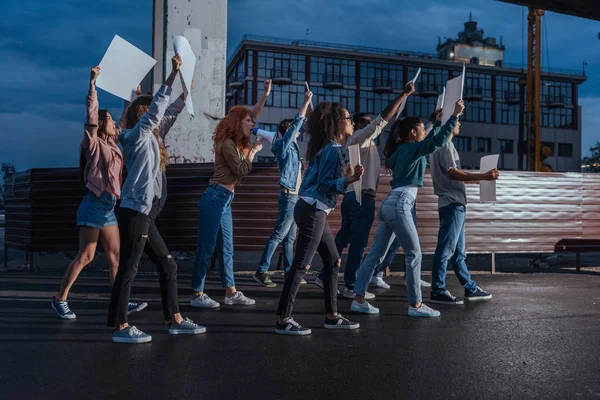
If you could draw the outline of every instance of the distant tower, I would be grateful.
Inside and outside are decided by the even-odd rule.
[[[202,162],[214,162],[213,146],[211,138],[218,119],[223,117],[225,112],[226,63],[227,29],[227,0],[209,0],[201,1],[179,0],[154,0],[153,33],[153,57],[158,61],[153,71],[153,88],[155,92],[171,70],[170,60],[173,55],[172,35],[183,35],[188,39],[197,58],[194,76],[194,87],[192,94],[195,117],[191,117],[184,109],[168,136],[166,141],[171,163]]]
[[[478,29],[477,22],[472,20],[472,12],[469,15],[469,21],[464,23],[464,31],[458,33],[458,39],[447,39],[446,42],[438,44],[437,48],[438,58],[456,61],[462,63],[470,63],[493,66],[503,66],[504,52],[505,47],[502,43],[497,44],[496,39],[491,37],[485,38],[483,29]]]

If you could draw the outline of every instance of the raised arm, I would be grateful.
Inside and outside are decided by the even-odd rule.
[[[455,105],[455,109],[453,114],[447,122],[438,130],[435,125],[432,131],[420,144],[418,152],[421,156],[426,156],[443,147],[451,136],[455,128],[459,117],[465,108],[463,100],[458,100]],[[439,121],[435,124],[439,126]]]
[[[186,95],[185,90],[178,98],[178,99],[169,106],[165,112],[164,116],[160,124],[159,129],[159,136],[164,140],[169,131],[174,124],[178,116],[182,111],[185,106]],[[192,80],[190,91],[193,90],[194,85],[194,81]]]
[[[91,69],[90,73],[89,90],[86,99],[86,122],[84,126],[84,138],[82,143],[82,147],[87,149],[97,138],[99,118],[99,107],[95,85],[96,80],[100,73],[100,66],[96,66]]]
[[[403,101],[407,99],[409,95],[414,92],[414,84],[411,83],[405,86],[404,92],[393,101],[388,104],[381,114],[368,125],[365,127],[356,131],[347,139],[346,143],[348,146],[358,144],[362,146],[379,136],[387,124],[398,110]]]
[[[177,55],[172,58],[172,71],[164,83],[156,93],[149,109],[142,117],[139,122],[139,128],[140,134],[147,135],[151,135],[153,131],[161,121],[165,113],[168,103],[172,85],[180,69],[182,62],[180,56]]]
[[[251,117],[252,121],[256,124],[259,116],[263,109],[266,103],[267,99],[271,92],[272,81],[269,79],[264,82],[264,94],[254,106],[251,112]]]
[[[288,150],[292,145],[304,123],[306,120],[305,115],[310,104],[312,99],[312,92],[309,91],[305,93],[304,102],[299,112],[282,138],[274,142],[272,148],[272,152],[275,154],[279,152],[284,152]]]

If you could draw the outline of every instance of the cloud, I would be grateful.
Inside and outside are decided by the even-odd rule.
[[[3,94],[0,98],[0,162],[11,160],[19,167],[76,165],[78,146],[85,114],[84,103],[90,67],[99,62],[114,34],[118,34],[150,55],[152,46],[152,0],[99,0],[92,2],[77,0],[44,1],[40,0],[3,2],[0,18],[0,90]],[[455,37],[471,13],[487,36],[503,38],[508,63],[521,63],[523,51],[523,8],[495,1],[457,0],[451,6],[440,0],[401,1],[385,0],[366,2],[362,0],[287,0],[274,2],[241,0],[228,0],[228,54],[236,47],[244,34],[271,36],[304,40],[308,27],[310,40],[431,53],[435,52],[438,37]],[[545,66],[549,55],[550,67],[578,69],[584,59],[588,62],[588,81],[580,86],[580,98],[583,109],[583,147],[586,151],[594,140],[599,115],[597,94],[600,87],[600,51],[589,51],[600,45],[597,39],[600,23],[572,17],[550,13],[545,18],[547,29],[543,42]],[[118,117],[123,102],[100,91],[100,105]]]

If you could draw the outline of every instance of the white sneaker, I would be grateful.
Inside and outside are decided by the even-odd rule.
[[[408,311],[408,315],[412,317],[438,317],[441,315],[440,312],[429,307],[422,303],[420,307],[419,308],[415,308],[409,305]]]
[[[343,297],[350,299],[354,299],[356,296],[352,289],[347,289],[349,288],[344,287],[343,292]],[[375,298],[376,297],[375,294],[369,292],[365,292],[364,298],[367,300],[370,300]]]
[[[194,298],[190,300],[190,304],[192,307],[205,308],[210,308],[212,309],[221,307],[220,306],[220,304],[212,299],[205,293],[204,292],[201,296]]]
[[[320,288],[324,290],[324,285],[321,279],[317,277],[315,280],[315,284]],[[339,290],[336,289],[336,294],[338,295],[340,294]]]
[[[385,282],[382,277],[378,276],[374,276],[371,278],[370,285],[375,287],[377,288],[390,289],[390,285]]]
[[[248,298],[240,291],[236,291],[234,295],[230,297],[226,296],[225,295],[224,302],[227,305],[254,305],[256,300]]]
[[[432,286],[431,283],[427,282],[422,279],[420,279],[420,283],[421,287],[428,288],[430,288]],[[404,281],[405,287],[406,285],[406,278]]]
[[[354,300],[351,305],[351,310],[356,312],[370,314],[377,314],[379,313],[379,309],[375,307],[373,307],[370,303],[366,301],[363,304],[359,303],[355,300]]]

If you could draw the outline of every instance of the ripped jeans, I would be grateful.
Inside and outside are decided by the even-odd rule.
[[[120,256],[118,272],[112,290],[107,323],[108,327],[115,327],[121,324],[127,323],[127,314],[131,288],[133,281],[137,274],[139,263],[144,251],[156,265],[159,273],[160,291],[165,321],[169,321],[173,314],[179,313],[177,286],[177,264],[170,253],[155,224],[154,219],[142,213],[126,208],[120,208],[117,215],[120,232]],[[158,201],[154,203],[153,207],[159,207]],[[149,215],[157,215],[151,211]]]

